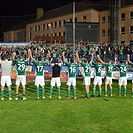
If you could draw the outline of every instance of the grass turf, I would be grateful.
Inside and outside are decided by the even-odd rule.
[[[104,100],[105,96],[97,97],[98,93],[98,88],[96,97],[92,98],[86,100],[83,98],[85,94],[82,83],[82,79],[77,79],[77,100],[72,100],[73,94],[73,89],[71,89],[71,100],[66,100],[66,87],[65,83],[62,83],[61,90],[61,95],[62,99],[59,101],[57,94],[57,89],[54,87],[52,99],[48,99],[49,93],[49,82],[46,82],[45,90],[46,98],[44,100],[40,98],[38,101],[36,98],[36,94],[35,90],[34,83],[27,83],[27,100],[23,102],[21,98],[22,96],[22,90],[20,87],[19,97],[18,101],[13,100],[11,101],[7,100],[7,88],[5,94],[5,100],[0,102],[0,133],[58,133],[114,133],[131,133],[133,130],[133,122],[132,124],[133,118],[133,105],[131,95],[131,82],[132,81],[128,82],[127,91],[127,97],[125,98],[122,96],[117,98],[117,90],[118,86],[116,81],[113,82],[113,97],[108,97],[109,101]],[[12,88],[13,97],[14,99],[15,89],[15,84]],[[40,96],[41,94],[41,88],[40,90]]]

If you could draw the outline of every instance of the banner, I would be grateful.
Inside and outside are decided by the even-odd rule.
[[[26,78],[27,82],[34,82],[35,80],[35,72],[26,72]],[[67,73],[65,72],[61,72],[60,74],[60,78],[61,82],[66,82],[67,80]],[[44,75],[45,81],[50,81],[52,77],[52,73],[50,72],[44,72]],[[13,71],[11,73],[11,79],[14,81],[16,78],[16,73],[17,72]],[[0,73],[0,78],[1,76],[1,71]]]

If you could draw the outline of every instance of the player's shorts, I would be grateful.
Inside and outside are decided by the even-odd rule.
[[[105,84],[109,85],[107,84],[112,84],[112,77],[110,77],[106,76],[105,83]]]
[[[5,86],[5,84],[8,86],[12,85],[11,84],[11,77],[9,76],[1,76],[1,86]]]
[[[133,80],[132,78],[132,82],[133,84]]]
[[[74,77],[69,77],[67,83],[68,86],[72,86],[70,85],[75,86],[76,86],[76,78]]]
[[[83,84],[84,85],[90,85],[91,79],[90,77],[84,77]]]
[[[16,85],[20,85],[21,82],[22,85],[26,85],[26,76],[24,75],[25,76],[21,75],[23,76],[19,75],[16,77]]]
[[[102,85],[102,77],[98,76],[95,76],[93,84],[95,85],[99,84],[97,85]]]
[[[51,82],[51,86],[55,87],[53,86],[57,85],[57,87],[60,87],[61,86],[60,77],[52,77]]]
[[[122,85],[126,86],[127,84],[127,77],[119,77],[119,83],[117,84]]]
[[[35,86],[39,87],[39,85],[42,86],[46,85],[45,84],[44,76],[36,76],[35,81]]]

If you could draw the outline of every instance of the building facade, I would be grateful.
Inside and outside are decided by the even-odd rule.
[[[39,18],[37,14],[37,19],[34,21],[30,23],[26,24],[24,28],[18,28],[15,30],[11,30],[7,32],[4,33],[4,41],[7,42],[12,41],[10,42],[17,41],[24,41],[29,42],[35,40],[35,39],[40,37],[40,40],[44,40],[43,37],[46,39],[46,42],[51,43],[55,42],[56,38],[56,37],[60,37],[65,38],[66,29],[65,24],[67,22],[73,22],[73,4],[70,4],[65,6],[52,10],[43,13],[42,9],[39,10]],[[103,42],[108,43],[110,42],[110,15],[109,6],[107,7],[103,5],[107,3],[107,0],[103,0],[102,2],[94,4],[94,5],[89,1],[88,0],[86,5],[86,3],[84,4],[76,3],[76,7],[75,22],[92,22],[99,23],[99,27],[100,27],[98,31],[99,33],[99,42]],[[127,43],[125,44],[133,43],[133,3],[131,0],[127,0],[123,5],[120,5],[118,13],[118,44],[122,44]],[[95,5],[100,5],[98,4],[102,4],[101,6],[97,6]]]

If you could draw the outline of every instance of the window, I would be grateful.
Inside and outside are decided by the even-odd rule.
[[[58,22],[59,25],[57,26],[61,27],[61,21]]]
[[[77,22],[77,16],[75,19],[75,22]]]
[[[29,32],[29,39],[33,38],[32,37],[32,32]]]
[[[65,32],[63,32],[63,36],[65,36]]]
[[[125,41],[121,41],[121,44],[125,44]]]
[[[40,31],[40,25],[38,25],[38,31]]]
[[[125,20],[125,13],[122,13],[121,16],[121,20]]]
[[[125,34],[125,27],[121,27],[121,34]]]
[[[37,26],[34,26],[34,32],[38,31],[37,30]]]
[[[132,41],[131,39],[130,44],[133,45],[133,40]]]
[[[85,20],[86,20],[86,16],[83,16],[82,19]]]
[[[130,26],[130,34],[133,34],[133,26]]]
[[[29,26],[29,30],[32,30],[31,26],[30,28]]]
[[[42,25],[42,30],[45,30],[45,24]]]
[[[102,23],[105,23],[105,17],[102,17]]]
[[[110,29],[108,29],[108,36],[110,36]]]
[[[61,33],[59,31],[58,36],[61,36]]]
[[[58,27],[57,26],[57,22],[54,22],[54,28]]]
[[[72,22],[72,18],[71,17],[70,22]]]
[[[110,23],[110,16],[108,16],[108,23]]]
[[[102,30],[102,36],[105,36],[105,30]]]
[[[65,20],[62,21],[62,26],[65,26]]]
[[[57,36],[57,33],[54,33],[54,36]]]
[[[130,19],[133,19],[133,12],[130,12]]]

